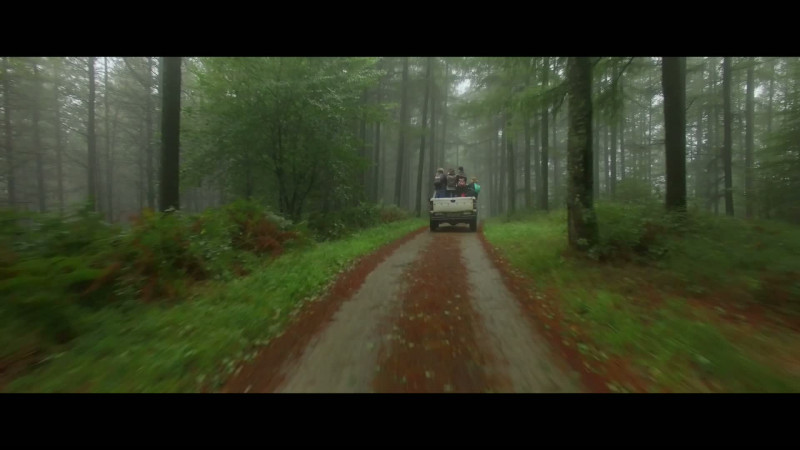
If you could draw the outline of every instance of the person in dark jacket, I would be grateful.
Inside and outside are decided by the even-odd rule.
[[[439,168],[434,178],[434,187],[435,191],[434,198],[441,198],[446,197],[447,191],[446,192],[447,182],[447,178],[444,172],[444,168]]]
[[[456,176],[456,195],[461,197],[466,196],[467,190],[467,177],[464,171],[463,167],[459,167]]]
[[[450,168],[446,177],[446,191],[447,197],[455,197],[456,189],[456,174],[454,169]]]
[[[473,196],[477,199],[480,192],[481,187],[478,183],[478,181],[477,177],[473,177],[471,178],[471,182],[467,187],[467,196]]]

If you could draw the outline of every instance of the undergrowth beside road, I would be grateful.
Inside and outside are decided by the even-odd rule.
[[[303,225],[296,226],[248,201],[196,215],[179,213],[145,215],[127,231],[104,223],[87,210],[68,218],[4,213],[0,235],[0,291],[5,299],[0,307],[0,343],[4,391],[17,392],[190,392],[222,382],[236,361],[279,332],[302,302],[322,293],[328,283],[357,258],[424,225],[422,221],[392,212],[375,211],[377,219],[355,228],[338,240],[320,240]]]
[[[611,374],[604,362],[624,365],[632,376],[642,380],[648,391],[697,392],[800,392],[800,298],[800,230],[787,224],[765,221],[751,221],[701,214],[677,216],[663,212],[657,205],[600,204],[597,209],[600,232],[600,243],[585,256],[567,250],[565,212],[523,213],[508,218],[487,220],[483,229],[486,237],[514,267],[531,279],[536,293],[530,301],[546,302],[558,312],[564,329],[562,338],[579,351],[586,364],[599,373]],[[608,379],[611,391],[643,391],[630,382]]]

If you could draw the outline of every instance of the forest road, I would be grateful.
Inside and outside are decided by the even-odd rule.
[[[533,393],[582,392],[579,376],[553,353],[515,297],[506,287],[501,274],[482,245],[479,235],[463,226],[443,227],[437,232],[417,231],[400,242],[361,260],[354,268],[341,276],[329,294],[305,307],[285,331],[261,350],[255,360],[239,368],[221,392],[330,393],[476,393],[480,392]]]

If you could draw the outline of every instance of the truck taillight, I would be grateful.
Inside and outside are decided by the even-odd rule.
[[[477,200],[474,196],[473,199],[473,209],[477,210]]]

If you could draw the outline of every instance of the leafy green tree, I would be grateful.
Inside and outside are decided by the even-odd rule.
[[[309,200],[318,199],[324,204],[332,202],[351,204],[354,197],[363,194],[363,171],[368,167],[358,151],[362,146],[352,124],[363,116],[363,91],[377,82],[379,73],[374,69],[375,60],[367,58],[206,58],[192,69],[196,80],[195,93],[186,109],[187,123],[183,131],[186,137],[184,174],[188,183],[196,183],[210,174],[242,197],[249,198],[257,195],[266,199],[282,213],[294,220],[300,220]]]

